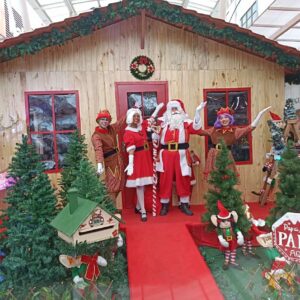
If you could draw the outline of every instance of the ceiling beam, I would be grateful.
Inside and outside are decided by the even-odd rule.
[[[45,11],[36,0],[27,0],[28,2],[41,19],[45,25],[49,25],[52,21],[48,15]]]
[[[268,8],[268,10],[277,11],[300,11],[300,8],[292,7],[272,7],[272,6]]]
[[[70,16],[74,16],[78,14],[77,13],[75,10],[73,5],[70,0],[64,0],[64,2],[67,8],[68,8],[69,14]]]
[[[300,14],[297,14],[297,15],[273,34],[268,38],[274,40],[275,40],[280,36],[282,35],[300,21]]]
[[[277,39],[276,41],[281,42],[300,42],[300,39],[279,39],[281,38]]]

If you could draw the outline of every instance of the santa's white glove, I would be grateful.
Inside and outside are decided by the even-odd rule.
[[[243,235],[239,230],[237,233],[237,242],[239,246],[240,244],[240,246],[244,244],[244,239]]]
[[[117,242],[117,246],[118,248],[122,247],[124,243],[123,240],[122,236],[119,234]]]
[[[229,247],[229,243],[226,241],[222,235],[218,235],[218,238],[220,243],[223,247],[228,248]]]
[[[133,174],[134,162],[133,164],[134,159],[134,155],[133,154],[129,154],[129,162],[127,166],[124,171],[127,172],[128,177],[129,176]]]
[[[195,113],[194,122],[198,124],[199,123],[201,123],[201,120],[200,113],[204,108],[205,107],[207,102],[201,102],[199,106],[197,106]],[[199,129],[202,127],[202,124],[199,125],[201,125]]]
[[[164,105],[164,103],[159,103],[156,107],[154,111],[151,116],[151,117],[156,118],[159,112]]]
[[[270,106],[266,108],[259,112],[257,116],[251,124],[252,129],[253,128],[256,128],[260,120],[260,119],[264,113],[270,109],[272,107]]]
[[[107,266],[107,262],[106,259],[101,256],[98,256],[97,259],[97,263],[98,265],[103,267]]]
[[[100,175],[104,173],[104,168],[102,163],[98,163],[97,166],[97,174]]]
[[[73,282],[76,284],[85,282],[83,281],[85,280],[81,277],[77,275],[73,278]]]

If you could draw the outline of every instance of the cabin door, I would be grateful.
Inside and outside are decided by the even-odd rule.
[[[168,98],[168,83],[165,81],[162,82],[119,82],[115,83],[116,98],[117,116],[118,119],[126,114],[127,110],[133,107],[137,100],[138,104],[139,102],[144,120],[150,117],[158,103],[166,103]],[[124,188],[122,195],[122,205],[123,209],[135,207],[136,199],[136,192],[134,188]],[[124,129],[119,135],[119,145],[123,156],[125,168],[128,163],[128,157],[123,142]],[[151,203],[152,195],[152,186],[147,186],[145,194],[145,199],[146,209],[149,208],[149,203]]]

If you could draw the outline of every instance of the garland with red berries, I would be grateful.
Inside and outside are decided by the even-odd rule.
[[[155,68],[154,64],[152,60],[146,56],[140,55],[142,56],[138,56],[133,59],[130,65],[130,71],[132,75],[136,78],[140,80],[146,80],[150,78],[153,74],[155,70]]]

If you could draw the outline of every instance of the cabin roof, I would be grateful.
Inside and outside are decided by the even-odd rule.
[[[72,214],[70,212],[70,204],[68,204],[64,207],[50,224],[52,226],[59,231],[70,237],[72,237],[79,227],[88,217],[98,205],[98,203],[85,199],[78,197],[78,206]]]
[[[60,22],[53,23],[48,26],[37,29],[3,41],[0,45],[0,63],[6,61],[28,54],[34,54],[47,47],[58,45],[62,45],[68,41],[80,36],[88,35],[95,31],[110,25],[137,15],[144,13],[147,17],[155,19],[221,43],[255,55],[283,66],[287,75],[292,75],[297,74],[300,78],[300,51],[294,48],[282,45],[277,42],[231,23],[175,5],[161,0],[124,0],[121,2],[113,3],[105,7],[97,8],[92,11],[81,14],[77,16],[68,18]]]

